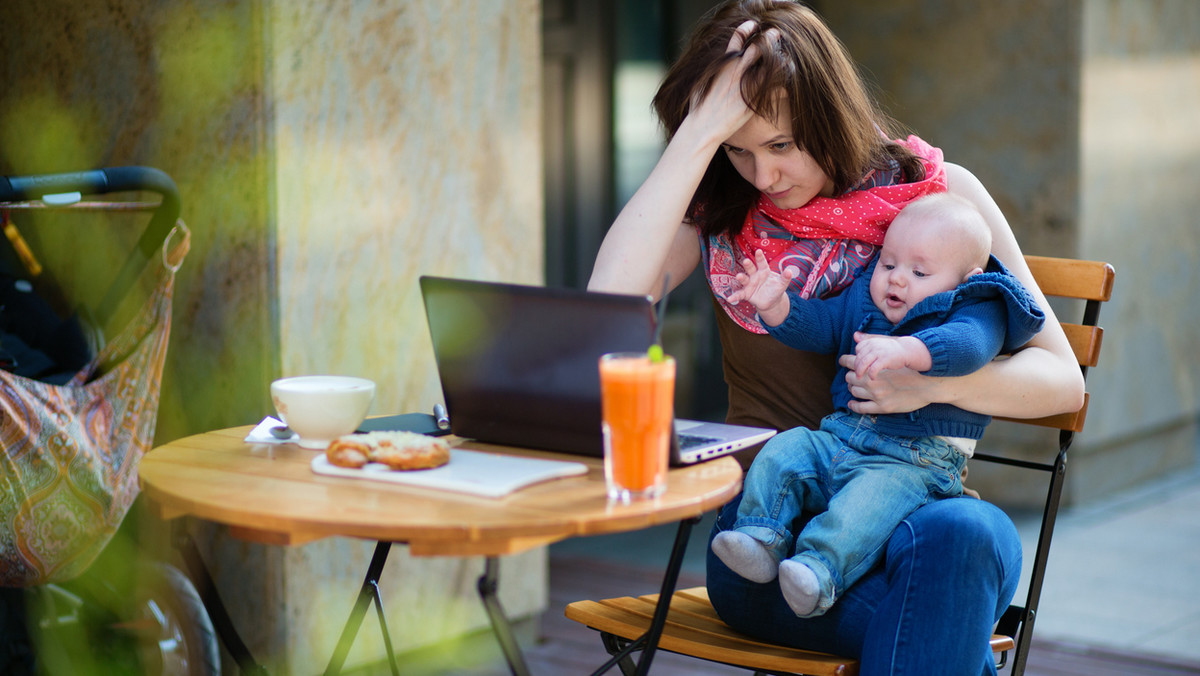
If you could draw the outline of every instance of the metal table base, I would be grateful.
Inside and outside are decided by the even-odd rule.
[[[680,521],[660,591],[659,599],[648,632],[638,639],[620,647],[613,646],[613,656],[592,674],[599,675],[622,663],[627,664],[635,651],[642,652],[632,673],[643,675],[648,673],[664,628],[671,598],[674,592],[693,525],[699,521],[699,516]],[[376,546],[360,591],[324,673],[329,676],[340,673],[369,606],[375,606],[391,672],[398,676],[399,669],[384,612],[379,582],[392,542],[380,541]],[[184,531],[176,541],[193,578],[198,583],[202,600],[211,617],[218,636],[237,662],[243,673],[256,675],[268,673],[254,659],[237,632],[216,590],[209,573],[190,535]],[[495,635],[513,676],[528,676],[530,672],[509,620],[498,598],[498,557],[486,557],[484,572],[477,581],[477,589]]]

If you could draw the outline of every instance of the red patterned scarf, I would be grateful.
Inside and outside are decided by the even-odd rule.
[[[842,195],[833,198],[817,197],[798,209],[779,209],[763,194],[747,215],[743,229],[731,239],[722,235],[709,238],[704,247],[705,265],[710,286],[727,313],[742,327],[756,333],[765,333],[757,320],[755,310],[747,301],[732,306],[723,299],[733,290],[733,277],[741,268],[741,260],[757,250],[763,251],[771,268],[778,271],[787,266],[795,266],[801,271],[791,287],[803,297],[825,297],[837,293],[848,285],[881,245],[886,228],[905,205],[924,195],[947,190],[942,152],[915,136],[897,142],[916,154],[925,166],[924,180],[908,183],[900,182],[899,172],[872,172],[859,185]]]

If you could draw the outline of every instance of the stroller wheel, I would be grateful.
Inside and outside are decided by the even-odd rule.
[[[96,574],[104,571],[89,570],[89,574],[65,583],[27,589],[28,624],[36,647],[36,674],[103,674],[110,676],[217,676],[220,672],[220,654],[212,623],[194,586],[184,574],[170,565],[155,562],[128,567],[124,576]]]
[[[146,565],[144,581],[139,587],[136,603],[131,607],[129,619],[122,623],[136,637],[137,651],[145,674],[168,676],[214,676],[220,673],[220,660],[218,644],[211,621],[195,588],[187,577],[175,567],[161,563]]]

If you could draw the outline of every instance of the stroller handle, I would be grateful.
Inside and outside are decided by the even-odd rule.
[[[42,199],[45,195],[73,192],[89,195],[133,191],[146,191],[158,193],[162,198],[140,238],[134,252],[119,273],[116,281],[100,304],[96,314],[104,321],[110,316],[121,297],[129,288],[145,263],[151,259],[169,236],[179,217],[181,210],[181,199],[175,182],[162,170],[144,166],[123,166],[75,172],[22,176],[0,176],[0,202]]]
[[[150,191],[161,195],[163,202],[159,208],[165,210],[164,218],[169,217],[172,224],[178,218],[180,209],[180,196],[175,182],[165,173],[155,168],[143,166],[124,166],[75,172],[22,176],[0,176],[0,202],[9,201],[40,199],[46,195],[68,192],[79,192],[86,195],[128,191]]]

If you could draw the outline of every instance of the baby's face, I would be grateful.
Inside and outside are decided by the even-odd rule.
[[[875,305],[892,324],[898,323],[910,309],[926,297],[952,289],[964,280],[970,270],[966,255],[956,238],[946,236],[944,229],[917,223],[900,215],[888,229],[870,285],[870,294]]]

